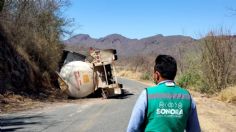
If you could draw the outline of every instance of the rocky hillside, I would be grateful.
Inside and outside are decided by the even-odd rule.
[[[9,42],[4,34],[3,30],[1,27],[0,38],[0,47],[1,45],[0,52],[0,86],[1,84],[0,90],[0,94],[2,94],[9,90],[10,91],[16,91],[20,89],[18,88],[22,88],[29,87],[26,85],[28,85],[27,81],[31,81],[29,79],[30,74],[29,76],[30,71],[29,70],[29,66],[21,57],[16,51],[15,49]]]
[[[8,96],[8,94],[15,94],[26,95],[24,96],[35,98],[39,97],[41,98],[45,98],[49,95],[54,95],[58,93],[58,90],[53,87],[49,85],[50,80],[49,80],[45,77],[42,76],[40,71],[39,70],[39,69],[32,61],[28,60],[28,56],[24,56],[26,55],[23,50],[20,49],[15,46],[15,44],[10,41],[11,38],[9,34],[3,29],[1,25],[0,26],[0,79],[0,106],[2,101],[3,102],[4,102],[3,98],[5,98],[2,96]]]

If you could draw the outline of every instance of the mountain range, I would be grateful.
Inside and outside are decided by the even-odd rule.
[[[117,50],[117,54],[121,56],[134,56],[139,54],[146,55],[153,53],[158,54],[165,54],[176,55],[176,52],[178,52],[180,48],[193,48],[193,43],[198,40],[196,40],[188,36],[177,35],[169,36],[164,36],[160,34],[140,39],[131,39],[123,36],[119,34],[112,34],[98,39],[90,37],[88,34],[78,34],[64,41],[64,45],[71,50],[75,50],[76,48],[75,47],[83,48],[87,48],[92,47],[102,49],[114,48]]]

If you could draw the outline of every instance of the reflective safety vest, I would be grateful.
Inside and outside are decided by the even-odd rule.
[[[183,132],[186,127],[188,117],[190,112],[191,102],[191,98],[189,93],[187,90],[183,89],[178,86],[173,82],[166,82],[159,84],[156,86],[147,88],[147,107],[146,124],[145,131],[148,132]]]

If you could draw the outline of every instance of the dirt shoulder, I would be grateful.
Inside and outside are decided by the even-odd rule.
[[[60,103],[66,103],[71,102],[74,100],[69,100],[64,98],[58,99],[54,98],[40,99],[38,98],[34,99],[27,97],[19,95],[17,95],[11,94],[13,95],[4,96],[0,95],[0,114],[13,113],[15,112],[28,110],[38,108],[43,108],[49,106],[53,104]]]
[[[96,103],[107,102],[105,101],[100,101],[103,100],[100,96],[98,98],[97,96],[84,98],[79,99],[67,98],[52,98],[38,99],[40,98],[34,99],[18,95],[12,95],[5,97],[4,97],[0,95],[0,115],[3,114],[8,114],[16,112],[27,111],[25,110],[40,109],[45,108],[53,106],[70,104],[70,103],[77,104],[85,104]]]
[[[33,100],[32,99],[19,96],[12,98],[8,98],[0,99],[0,114],[8,113],[12,113],[14,112],[27,110],[35,108],[37,108],[45,106],[46,103],[41,101]]]
[[[195,101],[196,101],[198,114],[201,127],[203,131],[218,132],[232,132],[236,130],[236,106],[232,104],[219,101],[215,97],[209,98],[199,93],[191,91],[191,93]]]

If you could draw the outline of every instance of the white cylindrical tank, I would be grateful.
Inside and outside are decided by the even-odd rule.
[[[89,63],[84,62],[80,61],[72,61],[62,67],[60,73],[61,78],[63,79],[68,86],[68,92],[69,96],[77,98],[85,97],[94,92],[96,84],[94,82],[94,73],[92,67],[93,66]]]

